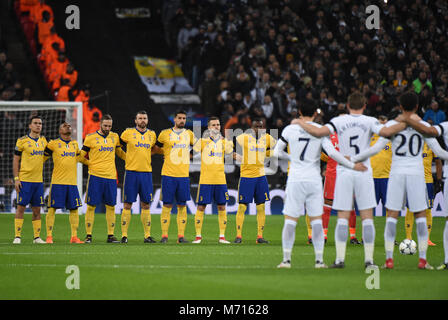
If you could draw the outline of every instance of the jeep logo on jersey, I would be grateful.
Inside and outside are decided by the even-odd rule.
[[[186,144],[178,144],[174,143],[173,148],[172,146],[173,150],[175,148],[186,148]]]
[[[112,147],[108,147],[100,146],[102,147],[98,150],[101,151],[108,151],[112,152],[114,148]]]
[[[33,149],[33,153],[32,151],[31,155],[43,155],[44,153],[44,151],[38,151]]]
[[[151,148],[151,145],[149,144],[137,142],[139,143],[135,144],[135,147],[140,147],[148,149]]]
[[[215,156],[218,157],[222,157],[223,153],[222,152],[218,152],[210,151],[210,153],[208,155],[211,157]]]
[[[63,157],[75,157],[75,152],[68,152],[64,151],[61,155]]]
[[[261,152],[265,152],[265,148],[259,148],[252,146],[250,149],[250,151]]]

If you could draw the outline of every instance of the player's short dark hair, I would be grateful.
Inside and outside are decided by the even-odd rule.
[[[107,114],[103,115],[100,122],[103,122],[105,120],[113,120],[111,115],[110,114]]]
[[[209,125],[211,121],[218,120],[219,121],[220,120],[219,117],[213,116],[211,116],[208,120],[208,125]]]
[[[179,109],[175,112],[174,117],[177,117],[178,114],[182,114],[187,115],[187,112],[183,109]]]
[[[42,117],[38,115],[34,115],[29,118],[29,122],[28,124],[30,125],[34,119],[41,119],[39,120],[43,121]]]
[[[415,109],[417,107],[418,103],[418,95],[413,92],[406,92],[401,95],[399,99],[400,104],[406,112],[407,111],[411,111]]]
[[[359,110],[363,108],[363,107],[366,103],[366,99],[364,95],[362,93],[358,92],[355,92],[350,95],[349,95],[347,103],[348,103],[350,108],[354,110]]]
[[[316,105],[313,103],[308,102],[308,103],[303,104],[299,109],[302,115],[306,117],[312,117],[315,113],[317,109]]]
[[[143,110],[141,110],[137,112],[135,116],[136,119],[139,114],[147,115],[147,112]]]
[[[334,117],[341,116],[339,115],[347,114],[349,113],[347,109],[343,108],[345,109],[336,110],[334,113]]]
[[[264,122],[264,119],[260,117],[256,117],[251,121],[254,122]]]

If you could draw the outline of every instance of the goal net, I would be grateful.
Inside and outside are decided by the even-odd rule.
[[[42,117],[43,121],[42,131],[41,135],[45,136],[48,141],[59,138],[59,126],[64,121],[70,124],[72,128],[72,139],[77,140],[80,146],[82,145],[82,133],[83,129],[82,114],[82,102],[26,102],[0,101],[0,212],[15,212],[16,192],[14,186],[13,174],[12,167],[15,144],[18,138],[29,133],[28,122],[31,115],[38,115]],[[44,165],[43,178],[46,198],[48,194],[50,185],[53,163],[50,158]],[[82,195],[82,165],[78,163],[77,178],[77,182],[80,195]]]

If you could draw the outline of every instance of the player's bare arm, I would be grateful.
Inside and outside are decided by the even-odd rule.
[[[19,193],[22,187],[21,183],[19,179],[19,174],[20,162],[21,156],[17,155],[14,155],[13,160],[13,172],[15,188],[16,192]]]
[[[380,130],[379,135],[387,138],[392,136],[405,129],[406,129],[407,125],[407,124],[403,122],[399,122],[399,123],[393,125],[389,127],[384,127]]]
[[[116,149],[116,155],[120,158],[125,161],[126,159],[126,153],[122,150],[121,146],[117,146]]]
[[[405,121],[407,125],[411,126],[413,128],[418,132],[424,135],[432,137],[436,137],[439,135],[437,130],[433,126],[429,126],[429,127],[420,122],[422,120],[418,116],[414,114],[416,116],[408,116],[403,115],[403,121]]]

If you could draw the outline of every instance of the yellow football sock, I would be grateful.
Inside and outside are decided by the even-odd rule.
[[[115,210],[115,206],[112,206],[106,205],[106,213],[107,229],[108,235],[113,235],[114,233],[115,224],[116,220]]]
[[[88,235],[92,235],[93,226],[94,222],[95,206],[87,205],[87,210],[85,216],[85,222],[86,234]]]
[[[263,202],[262,204],[258,204],[256,207],[257,213],[257,238],[261,238],[263,235],[263,229],[264,231],[266,217],[265,212],[265,205]]]
[[[178,237],[184,237],[184,233],[186,228],[187,220],[187,210],[186,206],[178,206],[177,208],[178,210],[177,217],[178,233]]]
[[[412,239],[412,235],[414,220],[414,214],[407,209],[407,211],[405,217],[405,223],[406,239]]]
[[[170,222],[170,218],[171,210],[172,208],[167,207],[163,206],[162,208],[162,212],[160,217],[161,219],[161,223],[162,237],[168,237],[168,233]]]
[[[428,227],[428,239],[430,239],[430,235],[432,228],[432,224],[433,220],[432,213],[430,208],[426,209],[427,229]]]
[[[223,237],[225,236],[226,227],[227,221],[227,214],[226,210],[218,210],[219,231],[219,235]]]
[[[15,237],[21,237],[21,233],[24,219],[20,219],[16,218],[14,219],[15,231]]]
[[[242,236],[242,232],[245,215],[246,210],[248,205],[240,203],[238,207],[238,210],[236,216],[236,217],[237,237],[241,238]]]
[[[34,238],[36,238],[40,237],[41,225],[41,220],[33,220],[32,222],[34,234]]]
[[[141,212],[141,221],[143,226],[144,232],[144,238],[146,238],[150,237],[151,231],[151,220],[150,209],[142,209]]]
[[[196,212],[195,217],[195,223],[196,237],[201,236],[201,232],[203,223],[204,215],[204,211],[198,209]]]
[[[52,236],[53,229],[54,227],[55,217],[55,213],[56,209],[54,208],[49,208],[46,217],[46,228],[47,236]]]
[[[311,238],[312,236],[312,228],[310,223],[310,219],[308,215],[306,215],[306,223],[308,235],[308,238]]]
[[[128,235],[128,230],[131,218],[131,210],[129,209],[123,209],[121,216],[121,227],[122,237],[127,237]]]
[[[77,231],[79,224],[79,218],[78,209],[72,209],[74,210],[70,210],[69,216],[69,220],[71,228],[71,237],[77,237]]]

